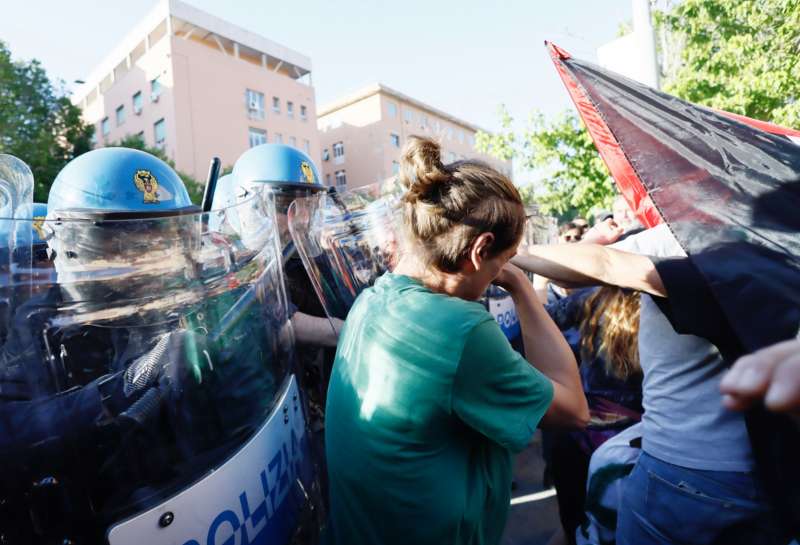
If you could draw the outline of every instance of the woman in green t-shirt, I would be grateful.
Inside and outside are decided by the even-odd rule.
[[[469,160],[442,165],[439,145],[432,140],[412,137],[403,152],[400,177],[408,189],[403,202],[407,249],[394,272],[386,274],[358,297],[348,316],[340,338],[328,393],[325,430],[331,505],[328,541],[340,545],[377,544],[494,544],[500,541],[509,506],[513,454],[525,448],[540,421],[555,426],[582,427],[589,417],[574,357],[563,336],[547,315],[524,274],[507,262],[516,252],[526,219],[520,196],[510,180],[487,165]],[[528,362],[512,349],[492,316],[476,301],[492,281],[511,292],[520,319]]]

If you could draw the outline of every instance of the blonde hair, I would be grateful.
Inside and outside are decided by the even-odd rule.
[[[428,138],[411,136],[401,155],[400,181],[407,189],[404,199],[404,223],[409,241],[415,244],[429,264],[445,272],[456,272],[468,255],[473,242],[482,233],[493,233],[494,240],[489,248],[489,257],[495,256],[511,247],[521,239],[526,219],[523,205],[518,191],[507,177],[480,161],[464,160],[445,165],[441,161],[441,150],[439,144]]]
[[[638,340],[640,305],[640,293],[615,287],[601,287],[588,297],[584,304],[580,329],[581,337],[581,351],[583,359],[587,359],[596,351],[603,356],[608,374],[623,380],[641,372],[638,348]]]

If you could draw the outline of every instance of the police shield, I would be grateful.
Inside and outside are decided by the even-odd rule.
[[[401,253],[400,218],[400,203],[402,188],[396,181],[392,180],[344,192],[331,191],[296,199],[289,208],[288,221],[292,238],[316,292],[328,316],[344,319],[358,294],[373,283],[381,274],[394,268]]]
[[[12,543],[174,543],[183,544],[304,542],[314,533],[318,491],[309,457],[304,411],[293,372],[293,344],[271,200],[256,195],[233,208],[131,219],[113,212],[92,217],[50,216],[40,226],[50,259],[46,265],[6,280],[24,284],[32,295],[13,310],[0,358],[0,533]]]

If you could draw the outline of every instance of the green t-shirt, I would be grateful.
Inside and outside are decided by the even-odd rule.
[[[331,505],[329,541],[337,545],[380,544],[498,544],[508,513],[512,472],[512,453],[524,450],[553,397],[552,383],[512,349],[493,317],[478,303],[435,293],[407,276],[386,274],[359,296],[349,314],[340,338],[328,393],[325,431]]]

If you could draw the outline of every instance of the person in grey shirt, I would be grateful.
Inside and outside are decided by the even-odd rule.
[[[589,244],[527,247],[514,260],[515,265],[571,287],[579,285],[608,284],[642,291],[639,342],[640,361],[643,371],[643,453],[626,483],[617,529],[617,541],[620,545],[740,543],[787,543],[776,535],[771,509],[755,472],[752,452],[743,416],[723,407],[720,382],[728,366],[721,352],[725,352],[724,318],[712,308],[713,299],[703,294],[704,285],[692,285],[692,294],[697,297],[697,314],[708,322],[702,336],[677,333],[669,319],[668,286],[676,262],[687,262],[686,255],[665,224],[628,238],[612,247]],[[612,221],[606,223],[609,241],[618,235]]]

